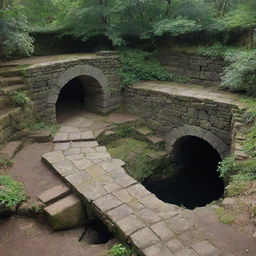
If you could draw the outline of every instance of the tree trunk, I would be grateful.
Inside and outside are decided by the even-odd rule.
[[[222,5],[221,10],[220,17],[223,17],[227,8],[227,7],[229,0],[224,0]]]
[[[0,0],[0,8],[1,10],[4,6],[4,0]]]
[[[248,48],[252,48],[253,44],[253,32],[254,28],[252,27],[250,27],[248,31]]]
[[[166,17],[170,16],[171,12],[171,10],[172,0],[166,0],[166,6],[165,15]]]

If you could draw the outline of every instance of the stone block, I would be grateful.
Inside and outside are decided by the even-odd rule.
[[[139,230],[144,227],[145,227],[145,224],[136,216],[132,214],[116,222],[117,226],[123,234],[127,237],[129,236],[138,230]]]
[[[145,248],[153,245],[161,241],[160,240],[148,227],[146,227],[136,232],[130,236],[132,242],[139,250],[143,250]]]
[[[175,253],[176,252],[183,250],[185,247],[178,239],[175,238],[171,240],[167,243],[167,246],[171,251]]]
[[[0,153],[0,157],[6,158],[8,159],[12,159],[17,152],[22,148],[23,143],[20,141],[13,141],[8,143],[1,149]]]
[[[174,255],[168,248],[164,243],[158,243],[156,244],[151,246],[143,250],[144,255],[147,256],[174,256]]]
[[[175,237],[174,233],[173,233],[167,225],[162,221],[160,222],[159,222],[155,224],[150,227],[154,232],[161,240],[162,241],[167,241]]]
[[[203,241],[198,243],[197,243],[193,245],[192,246],[193,249],[201,256],[219,256],[223,254],[220,251],[207,241]]]
[[[47,219],[50,225],[53,230],[63,230],[77,227],[82,226],[85,222],[86,220],[85,211],[81,202],[78,198],[73,195],[71,195],[67,197],[60,200],[59,201],[52,204],[44,209],[47,217]]]
[[[71,192],[70,188],[65,185],[59,185],[45,191],[39,195],[37,196],[39,200],[45,204],[46,205],[48,205],[57,201],[65,197],[71,193]]]

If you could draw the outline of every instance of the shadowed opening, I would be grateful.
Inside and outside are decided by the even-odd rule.
[[[91,111],[98,112],[102,105],[104,100],[103,91],[99,83],[95,78],[88,76],[79,76],[74,78],[67,83],[61,90],[56,104],[56,118],[58,123],[63,122],[75,116],[80,115],[84,112],[84,108]]]
[[[166,202],[192,209],[196,207],[204,206],[209,203],[222,197],[224,192],[224,183],[222,179],[217,171],[218,164],[221,160],[221,158],[217,151],[207,142],[200,138],[193,136],[184,136],[176,141],[173,148],[172,155],[172,160],[176,173],[177,174],[167,179],[155,182],[147,185],[147,188],[160,199]]]

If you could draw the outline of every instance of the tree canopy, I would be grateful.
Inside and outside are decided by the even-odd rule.
[[[174,37],[202,31],[208,33],[216,33],[228,31],[237,31],[244,30],[248,31],[248,35],[249,45],[251,45],[253,29],[256,27],[256,0],[250,0],[141,0],[28,0],[0,0],[0,29],[2,33],[0,37],[1,51],[8,55],[18,51],[21,54],[30,54],[33,49],[32,40],[29,35],[29,32],[49,31],[58,31],[60,35],[68,35],[85,41],[97,35],[103,35],[112,41],[113,45],[118,46],[125,45],[127,37],[131,36],[142,39],[153,39],[167,35]]]

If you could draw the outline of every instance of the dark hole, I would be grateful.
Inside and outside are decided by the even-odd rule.
[[[60,92],[56,106],[56,110],[57,120],[58,122],[62,122],[80,113],[84,108],[84,103],[86,95],[83,85],[79,78],[74,78],[65,85]]]
[[[113,234],[110,232],[108,230],[106,226],[100,220],[96,219],[87,226],[83,235],[82,240],[83,240],[90,244],[103,244],[107,243],[110,239],[114,238]]]
[[[145,184],[146,187],[160,199],[166,202],[192,209],[203,206],[223,196],[224,190],[224,183],[222,179],[217,171],[217,167],[221,159],[217,151],[206,141],[197,137],[191,136],[184,136],[175,143],[173,151],[173,161],[177,174],[164,180],[154,182],[150,184]]]

